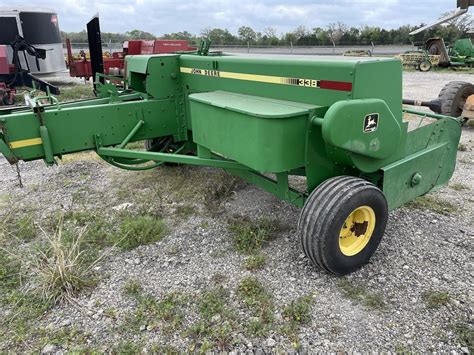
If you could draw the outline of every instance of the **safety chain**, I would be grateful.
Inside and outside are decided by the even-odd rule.
[[[16,168],[17,178],[19,185],[20,188],[23,188],[24,186],[22,182],[22,180],[19,164],[17,161],[15,164]]]

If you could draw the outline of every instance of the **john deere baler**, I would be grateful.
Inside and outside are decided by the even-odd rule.
[[[0,118],[0,150],[11,163],[41,159],[52,165],[62,155],[87,150],[95,150],[104,160],[117,167],[132,170],[153,169],[166,162],[220,167],[295,205],[303,207],[298,224],[298,231],[303,251],[316,264],[332,273],[344,274],[355,270],[368,261],[382,239],[389,211],[448,182],[454,170],[461,120],[439,115],[422,113],[433,118],[433,122],[408,131],[408,124],[402,120],[402,70],[400,62],[394,59],[339,57],[301,58],[223,56],[212,53],[208,55],[185,54],[141,56],[127,56],[126,90],[120,90],[111,84],[98,84],[96,99],[60,104],[52,97],[30,99],[30,107],[2,111]],[[307,187],[303,192],[289,187],[290,175],[306,176]],[[147,140],[146,151],[127,150],[128,142]]]

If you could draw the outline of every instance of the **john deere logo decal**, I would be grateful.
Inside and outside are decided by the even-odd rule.
[[[379,119],[379,114],[377,113],[373,113],[365,116],[364,123],[363,131],[364,133],[368,133],[376,131],[378,127]]]

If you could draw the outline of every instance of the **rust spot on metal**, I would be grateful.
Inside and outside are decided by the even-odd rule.
[[[362,236],[366,233],[368,227],[368,223],[369,222],[365,221],[361,223],[359,223],[355,222],[352,227],[351,230],[357,237]]]

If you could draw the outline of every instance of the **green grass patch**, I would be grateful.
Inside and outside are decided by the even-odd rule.
[[[297,335],[299,329],[301,325],[309,323],[311,319],[311,309],[313,298],[310,296],[304,296],[292,301],[283,308],[282,315],[285,322],[282,327],[281,330],[286,336],[290,338],[293,344],[299,344],[299,340]]]
[[[41,332],[36,323],[38,318],[51,308],[52,304],[39,297],[34,294],[25,292],[18,289],[14,289],[7,292],[0,291],[0,304],[11,311],[7,316],[0,320],[0,333],[4,339],[9,339],[12,343],[12,349],[23,349],[26,342],[30,343],[35,341],[41,336]]]
[[[215,324],[213,324],[202,320],[189,327],[185,334],[192,338],[192,344],[190,350],[190,352],[206,353],[216,348],[221,351],[228,349],[232,343],[233,339],[232,336],[232,332],[236,330],[237,323],[227,320],[220,321]]]
[[[419,197],[412,201],[407,204],[408,207],[418,209],[425,210],[429,210],[441,214],[448,215],[458,211],[458,208],[449,202],[440,199],[429,195],[425,195],[420,197]]]
[[[244,262],[244,265],[246,269],[250,271],[254,271],[262,269],[265,265],[267,260],[266,256],[262,254],[258,254],[256,255],[252,255],[246,258]]]
[[[365,287],[361,286],[355,285],[347,279],[341,279],[338,284],[344,296],[351,300],[364,305],[369,308],[374,309],[381,309],[385,306],[385,302],[384,298],[382,294],[378,292],[372,292],[368,291]]]
[[[21,274],[20,275],[21,267],[21,263],[19,259],[8,253],[4,249],[0,249],[0,295],[4,295],[6,293],[19,287],[20,286]]]
[[[274,307],[272,298],[269,292],[265,288],[263,284],[254,276],[250,276],[242,279],[238,286],[238,294],[241,296],[245,303],[254,313],[259,319],[262,324],[269,325],[273,323],[273,311]]]
[[[128,334],[132,332],[136,334],[143,328],[150,330],[159,329],[165,333],[170,334],[178,330],[182,324],[184,316],[183,308],[187,301],[185,296],[181,294],[173,292],[166,295],[159,301],[150,295],[139,292],[138,294],[134,294],[138,304],[135,311],[127,314],[120,328],[124,334]]]
[[[229,222],[229,228],[234,238],[234,248],[239,252],[246,254],[251,254],[257,252],[269,241],[273,238],[278,229],[278,222],[267,219],[261,219],[254,221],[249,220],[245,218],[235,218]]]
[[[219,315],[223,315],[226,308],[228,294],[227,293],[222,286],[218,286],[206,291],[205,291],[198,301],[199,307],[199,312],[202,318],[206,320],[210,320],[214,316]]]
[[[144,215],[140,216],[125,216],[120,226],[120,232],[111,236],[112,241],[122,249],[125,250],[130,250],[142,245],[150,244],[161,240],[166,234],[168,230],[166,224],[162,219],[151,216]]]
[[[192,338],[192,342],[191,351],[196,350],[200,352],[215,349],[223,350],[227,349],[232,342],[232,333],[241,328],[233,309],[229,307],[229,292],[220,285],[217,285],[205,290],[198,298],[197,301],[198,311],[201,319],[187,328],[185,334]]]
[[[133,279],[126,281],[123,287],[124,294],[125,294],[129,296],[137,298],[142,294],[143,290],[143,288],[139,280]]]
[[[100,211],[92,210],[72,210],[65,213],[63,217],[68,230],[72,230],[76,228],[83,230],[83,237],[82,242],[91,249],[96,248],[102,248],[110,245],[115,225],[113,219],[104,215]]]
[[[21,241],[28,242],[34,239],[37,235],[37,231],[34,222],[34,217],[32,213],[25,212],[18,216],[16,213],[10,213],[3,217],[0,223],[0,240],[5,242],[10,241]]]
[[[283,318],[292,323],[305,324],[309,322],[311,318],[311,313],[312,297],[310,296],[299,297],[297,300],[292,301],[287,305],[284,308],[282,312]]]
[[[448,304],[450,300],[450,296],[448,292],[431,290],[426,292],[425,292],[422,297],[427,306],[432,309],[437,309]]]

